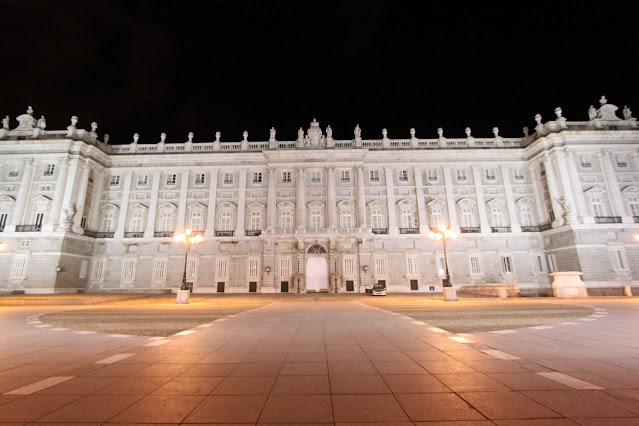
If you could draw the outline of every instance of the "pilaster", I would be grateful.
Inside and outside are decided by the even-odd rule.
[[[25,161],[25,166],[18,194],[13,212],[11,224],[5,228],[5,232],[14,232],[17,225],[23,224],[25,214],[33,183],[33,178],[37,162],[33,158],[23,160]]]
[[[186,209],[187,205],[188,196],[189,176],[189,170],[183,170],[181,176],[180,188],[179,197],[179,202],[177,220],[177,224],[176,233],[182,232],[185,228]]]
[[[517,209],[513,195],[512,190],[510,175],[510,169],[506,166],[502,165],[501,168],[502,175],[502,179],[505,191],[507,207],[510,221],[511,232],[520,233],[521,231]]]
[[[305,170],[301,167],[297,167],[297,187],[296,210],[296,214],[297,228],[302,229],[306,227],[306,202],[305,179]]]
[[[418,216],[419,222],[419,233],[424,234],[428,232],[429,228],[425,202],[424,198],[423,181],[422,170],[418,167],[413,167],[414,176],[416,189],[417,207]]]
[[[81,227],[82,219],[84,215],[84,209],[86,201],[87,192],[89,175],[91,170],[90,165],[87,160],[82,166],[82,170],[83,169],[76,200],[76,213],[74,217],[74,222],[72,228],[73,232],[80,234],[84,234],[84,229]]]
[[[612,163],[612,160],[609,149],[604,149],[599,153],[597,154],[600,160],[603,172],[604,172],[604,178],[606,186],[610,195],[610,199],[614,212],[614,216],[620,216],[622,220],[622,223],[634,223],[633,217],[628,215],[626,211],[625,205],[614,170]]]
[[[395,200],[394,187],[393,169],[389,167],[385,167],[385,179],[386,183],[388,218],[388,222],[389,234],[394,235],[399,234],[397,223],[397,215],[396,210],[397,208]]]
[[[102,197],[103,188],[104,184],[105,172],[101,171],[96,171],[94,178],[93,192],[89,214],[88,221],[88,228],[92,230],[98,230],[100,214],[100,201]]]
[[[327,208],[328,222],[329,228],[333,229],[337,228],[337,209],[335,193],[335,172],[334,167],[330,166],[326,168],[327,172]]]
[[[236,225],[235,236],[245,236],[245,222],[246,196],[247,174],[247,169],[239,169],[239,186],[238,205]]]
[[[157,170],[152,173],[152,179],[151,198],[149,206],[149,214],[147,220],[146,228],[144,234],[144,238],[150,238],[154,236],[155,228],[155,223],[157,216],[157,208],[159,192],[159,187],[161,176],[161,171]]]
[[[486,206],[483,191],[483,187],[481,175],[481,168],[478,166],[471,166],[476,196],[477,208],[479,216],[480,222],[481,233],[490,233],[493,232],[487,219]]]
[[[562,216],[564,211],[560,202],[559,203],[560,194],[558,189],[557,182],[552,161],[549,156],[545,155],[543,159],[543,164],[546,175],[546,180],[547,182],[549,195],[554,215],[554,220],[552,223],[553,228],[563,225],[565,221],[564,221]]]
[[[215,222],[217,199],[217,192],[219,169],[210,169],[210,184],[208,202],[207,219],[205,235],[207,237],[211,237],[215,236]]]
[[[578,171],[575,162],[575,155],[574,150],[566,150],[567,158],[566,160],[570,182],[577,210],[577,213],[582,223],[594,223],[594,219],[589,213],[584,193],[581,184]]]
[[[58,167],[58,178],[56,182],[54,195],[49,214],[47,222],[43,227],[43,231],[54,231],[59,221],[60,215],[66,184],[69,168],[69,161],[67,157],[59,158]]]
[[[452,167],[448,166],[442,166],[443,172],[446,196],[448,212],[449,224],[449,229],[455,232],[459,232],[460,231],[458,223],[456,205],[455,201],[453,185],[452,180]]]
[[[276,214],[276,172],[275,168],[270,167],[268,170],[268,177],[267,200],[267,230],[271,231],[275,228]]]
[[[367,228],[366,209],[365,199],[364,178],[363,166],[357,166],[356,169],[357,173],[356,184],[357,215],[358,225],[361,228]]]
[[[123,183],[122,196],[120,204],[117,227],[114,234],[114,238],[123,238],[125,230],[126,223],[128,216],[128,208],[132,178],[132,171],[125,171],[124,174]]]

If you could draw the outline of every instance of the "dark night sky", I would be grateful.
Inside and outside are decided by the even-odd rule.
[[[14,118],[32,104],[36,116],[45,115],[49,129],[65,129],[71,115],[79,115],[81,128],[89,128],[91,121],[98,121],[100,135],[107,131],[114,143],[129,143],[134,132],[141,133],[140,143],[157,141],[161,132],[168,133],[167,142],[184,142],[189,131],[195,132],[195,141],[213,141],[215,131],[222,131],[222,140],[241,140],[241,131],[249,130],[249,140],[267,140],[270,127],[275,126],[280,140],[293,140],[300,125],[306,130],[314,116],[324,127],[330,123],[336,139],[351,139],[356,123],[363,129],[363,138],[379,138],[385,126],[391,138],[408,137],[409,127],[416,127],[418,137],[437,137],[436,128],[443,127],[447,137],[463,137],[467,125],[477,137],[491,136],[492,126],[500,126],[502,136],[520,136],[523,125],[533,126],[536,113],[553,120],[555,106],[561,106],[568,120],[586,120],[588,106],[604,95],[621,109],[626,104],[639,113],[637,86],[639,66],[636,1],[595,2],[573,1],[532,2],[523,6],[514,0],[498,7],[477,0],[467,5],[450,1],[303,1],[289,2],[261,1],[3,1],[0,31],[0,115]]]

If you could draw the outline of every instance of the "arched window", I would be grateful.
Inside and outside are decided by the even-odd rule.
[[[326,249],[321,245],[317,244],[313,244],[308,250],[308,254],[326,254]]]

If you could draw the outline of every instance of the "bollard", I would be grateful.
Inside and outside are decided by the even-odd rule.
[[[632,290],[631,286],[623,286],[623,295],[626,296],[631,297],[633,296],[632,291]]]

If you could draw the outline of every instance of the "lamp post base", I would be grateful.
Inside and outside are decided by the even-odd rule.
[[[444,300],[447,301],[455,301],[459,300],[457,298],[456,289],[452,287],[445,287],[443,288]]]
[[[179,304],[189,304],[190,302],[190,291],[188,290],[177,290],[176,302],[174,303]]]

